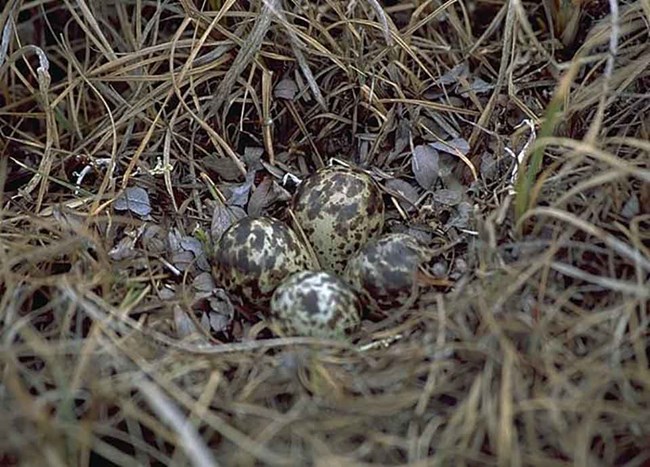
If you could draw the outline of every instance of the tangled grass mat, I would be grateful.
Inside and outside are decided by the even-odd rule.
[[[271,0],[45,1],[8,0],[0,9],[0,465],[11,465],[513,465],[641,466],[650,464],[649,276],[650,272],[649,9],[648,0],[450,1]],[[245,309],[214,282],[209,271],[214,237],[236,217],[264,214],[286,218],[287,202],[298,181],[333,160],[369,170],[381,186],[388,206],[385,230],[410,233],[438,254],[422,271],[421,297],[408,309],[364,319],[361,330],[346,341],[275,337],[255,310]]]

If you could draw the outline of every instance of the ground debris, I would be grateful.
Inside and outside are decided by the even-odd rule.
[[[554,2],[232,1],[172,1],[148,3],[137,11],[125,2],[4,2],[0,12],[0,361],[0,418],[8,429],[0,438],[0,464],[114,465],[646,465],[650,456],[650,384],[648,347],[650,268],[647,65],[650,55],[647,2]],[[272,216],[292,226],[291,197],[304,178],[326,164],[353,165],[375,178],[386,205],[385,232],[410,233],[432,256],[415,274],[420,293],[414,303],[380,317],[368,312],[350,341],[276,337],[263,311],[227,294],[212,277],[211,255],[229,225],[246,216]]]

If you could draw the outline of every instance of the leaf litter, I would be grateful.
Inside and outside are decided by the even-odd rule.
[[[449,3],[235,1],[167,2],[137,11],[127,4],[64,4],[11,1],[0,7],[0,79],[0,216],[0,307],[3,377],[0,416],[12,430],[0,439],[2,463],[74,465],[108,462],[119,465],[385,464],[440,465],[644,465],[649,458],[648,269],[648,172],[646,72],[650,48],[647,9],[642,2],[453,2]],[[297,183],[330,159],[360,164],[377,178],[387,202],[386,232],[409,232],[435,254],[421,273],[421,296],[413,306],[383,318],[365,317],[361,331],[347,343],[275,338],[262,315],[221,290],[209,273],[212,249],[225,229],[244,215],[272,215],[288,221],[288,200]],[[76,155],[105,162],[92,176],[80,176]],[[538,137],[526,148],[525,120]],[[515,174],[510,149],[522,163]]]
[[[113,205],[116,211],[123,211],[128,210],[139,216],[144,217],[148,216],[151,213],[152,209],[147,191],[143,188],[139,187],[128,187],[124,192],[117,197]]]

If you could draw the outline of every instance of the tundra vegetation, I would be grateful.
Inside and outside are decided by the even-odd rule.
[[[518,465],[641,466],[650,463],[650,281],[650,2],[644,0],[80,0],[4,0],[0,14],[0,465],[74,466],[108,462],[118,465]],[[329,163],[363,170],[377,182],[385,202],[384,233],[405,233],[417,239],[430,254],[416,273],[417,295],[400,309],[364,314],[360,328],[344,340],[278,336],[259,311],[225,292],[210,274],[214,244],[227,227],[244,216],[272,216],[292,225],[291,198],[300,180]]]

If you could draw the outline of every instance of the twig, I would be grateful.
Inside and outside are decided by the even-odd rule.
[[[253,59],[255,55],[260,49],[265,36],[271,24],[271,11],[278,6],[278,0],[264,0],[261,12],[257,15],[257,19],[248,37],[216,90],[212,104],[211,112],[216,115],[226,99],[229,98],[232,87],[244,70]]]
[[[648,271],[650,271],[650,259],[644,257],[640,251],[623,242],[612,235],[608,234],[603,230],[589,222],[579,218],[569,213],[557,209],[546,207],[538,207],[530,210],[523,214],[518,223],[520,224],[530,217],[544,215],[557,218],[574,226],[601,240],[607,245],[619,254]]]
[[[210,467],[219,465],[195,428],[188,419],[184,416],[176,405],[154,384],[143,378],[135,384],[139,389],[141,394],[145,397],[156,414],[174,431],[178,434],[179,438],[178,446],[183,449],[194,466]]]
[[[603,87],[599,102],[598,108],[588,132],[585,137],[585,140],[593,143],[601,128],[608,99],[608,95],[610,88],[610,84],[613,74],[618,48],[618,41],[620,32],[619,17],[619,12],[617,0],[609,0],[610,12],[610,19],[611,31],[609,39],[609,47],[608,54],[603,75]]]

